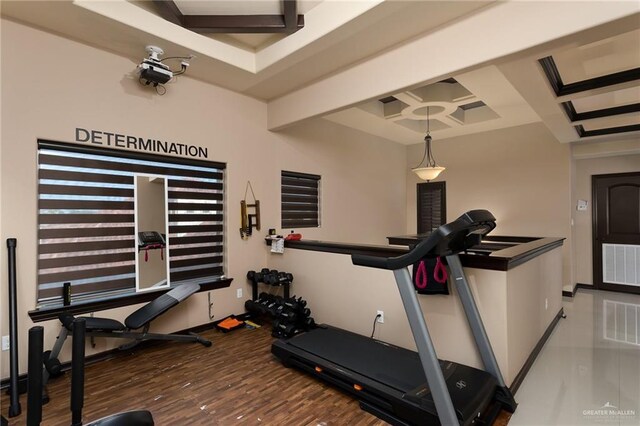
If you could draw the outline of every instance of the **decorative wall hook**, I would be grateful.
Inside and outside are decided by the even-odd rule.
[[[240,201],[241,207],[241,225],[240,232],[241,238],[246,239],[252,235],[252,229],[260,230],[260,202],[256,198],[250,182],[249,180],[246,187],[244,199]],[[247,194],[250,189],[253,200],[253,204],[247,204]],[[248,209],[254,208],[254,213],[252,214],[248,213]]]

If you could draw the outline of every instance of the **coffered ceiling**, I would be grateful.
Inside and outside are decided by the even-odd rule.
[[[515,126],[540,121],[539,117],[495,65],[486,67],[460,74],[443,81],[396,93],[387,97],[363,103],[355,106],[326,116],[329,120],[408,145],[418,143],[422,140],[427,128],[426,115],[429,107],[429,127],[434,138],[442,139],[496,129]]]
[[[582,38],[549,50],[501,66],[502,72],[518,89],[525,99],[540,115],[547,126],[561,142],[576,142],[607,141],[627,139],[636,140],[640,145],[640,29],[636,26],[612,28],[600,37],[592,37],[587,34]]]
[[[549,56],[540,59],[539,62],[552,89],[556,96],[562,99],[560,103],[567,117],[580,138],[629,133],[640,131],[640,30],[634,30],[595,42],[559,51]],[[597,94],[590,92],[597,90]],[[620,87],[625,84],[630,86]]]
[[[196,55],[185,75],[266,101],[269,109],[269,128],[273,130],[319,117],[403,144],[422,143],[426,125],[426,111],[429,106],[431,133],[435,140],[542,121],[562,143],[639,138],[640,114],[640,3],[624,1],[569,1],[547,2],[353,0],[298,0],[295,11],[304,17],[304,26],[293,33],[237,34],[194,32],[167,19],[160,2],[111,0],[1,1],[2,16],[130,58],[131,68],[122,72],[134,74],[145,53],[145,45],[160,45],[169,56]],[[180,15],[284,15],[282,0],[176,0],[172,3]]]

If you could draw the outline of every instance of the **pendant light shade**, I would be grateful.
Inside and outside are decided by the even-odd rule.
[[[421,179],[427,181],[435,179],[441,172],[445,170],[445,167],[438,166],[433,156],[431,147],[432,139],[429,129],[429,107],[427,107],[427,134],[425,137],[425,148],[422,161],[414,168],[411,170]]]
[[[445,170],[445,167],[424,167],[420,168],[415,168],[411,170],[417,174],[420,179],[427,181],[433,180],[433,179],[437,178],[440,173]]]

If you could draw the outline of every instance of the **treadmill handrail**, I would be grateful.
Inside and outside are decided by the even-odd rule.
[[[488,210],[472,210],[465,213],[452,222],[443,225],[438,228],[406,254],[388,258],[375,256],[352,254],[352,263],[356,265],[391,270],[398,270],[413,264],[425,257],[432,256],[446,256],[463,251],[479,243],[481,239],[495,228],[495,218]]]

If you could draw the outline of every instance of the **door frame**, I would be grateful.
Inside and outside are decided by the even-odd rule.
[[[592,256],[593,286],[595,289],[635,294],[640,294],[640,287],[625,285],[621,284],[617,284],[615,289],[608,286],[604,285],[603,281],[602,266],[602,253],[601,244],[599,245],[596,237],[597,233],[597,223],[598,219],[597,210],[597,188],[596,184],[599,179],[622,177],[640,177],[640,172],[627,172],[625,173],[616,173],[592,175],[591,183],[592,189]]]

